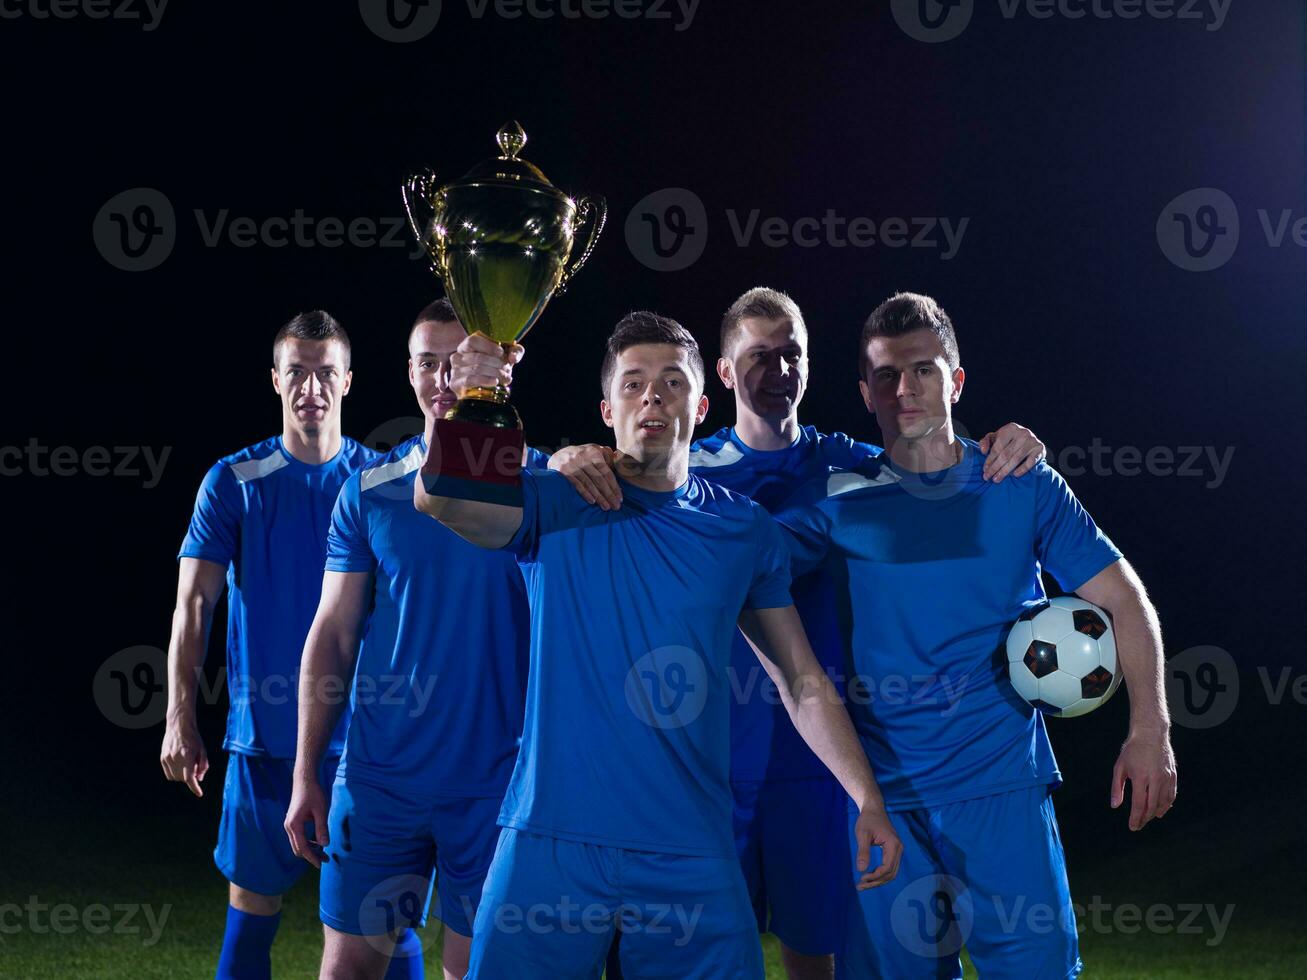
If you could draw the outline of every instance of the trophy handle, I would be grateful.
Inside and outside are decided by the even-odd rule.
[[[555,295],[563,294],[571,278],[581,267],[589,257],[605,224],[607,214],[606,203],[602,197],[583,197],[576,198],[577,214],[574,229],[580,229],[584,224],[589,224],[589,232],[585,245],[580,254],[564,269],[558,286],[555,291]]]
[[[440,271],[428,248],[424,229],[426,222],[419,224],[415,211],[418,206],[425,205],[429,211],[432,207],[431,200],[437,185],[437,178],[433,170],[424,167],[422,170],[411,173],[401,188],[407,220],[417,241],[426,250],[432,271],[439,275]]]

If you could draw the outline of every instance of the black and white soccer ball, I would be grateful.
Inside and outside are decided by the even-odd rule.
[[[1062,596],[1028,609],[1011,628],[1006,643],[1009,677],[1018,694],[1040,712],[1059,717],[1075,717],[1093,711],[1108,700],[1120,685],[1121,677],[1110,616],[1094,604],[1073,596]]]

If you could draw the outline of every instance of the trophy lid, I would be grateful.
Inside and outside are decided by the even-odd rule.
[[[519,123],[514,120],[506,123],[499,129],[496,138],[501,154],[478,165],[468,172],[458,183],[469,184],[501,183],[519,186],[525,185],[562,194],[538,168],[529,162],[517,157],[527,142],[527,135]]]

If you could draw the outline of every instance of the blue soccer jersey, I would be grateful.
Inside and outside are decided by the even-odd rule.
[[[757,451],[744,444],[731,427],[693,444],[690,459],[691,472],[730,490],[750,497],[770,512],[776,510],[803,485],[834,467],[849,468],[880,453],[880,448],[856,442],[842,432],[827,436],[806,425],[792,445],[777,451]],[[735,634],[731,666],[731,777],[733,781],[791,780],[829,777],[829,771],[808,747],[791,722],[774,684],[742,635]],[[796,578],[790,590],[816,656],[838,687],[842,687],[843,645],[831,581],[824,569]]]
[[[478,548],[414,508],[414,481],[427,454],[423,436],[415,436],[349,479],[340,493],[328,537],[327,571],[375,573],[374,608],[352,688],[353,718],[339,772],[401,792],[423,796],[500,797],[508,783],[522,730],[530,622],[522,570],[512,555]],[[527,467],[544,468],[549,457],[529,449]]]
[[[1027,607],[1045,598],[1040,573],[1046,569],[1068,590],[1078,587],[1121,557],[1056,472],[1042,461],[1031,473],[996,484],[982,479],[984,456],[975,442],[963,439],[963,460],[944,471],[919,474],[893,467],[885,454],[850,471],[837,471],[806,486],[776,518],[789,530],[796,572],[828,559],[838,579],[846,580],[852,622],[848,706],[890,810],[929,807],[1061,780],[1041,715],[1018,697],[1008,681],[1002,648],[1010,626]]]
[[[775,521],[755,503],[692,475],[674,492],[652,492],[622,481],[623,507],[609,513],[586,503],[560,474],[523,473],[523,521],[507,549],[531,563],[531,650],[526,717],[522,746],[501,814],[501,825],[546,836],[634,850],[716,857],[733,856],[732,799],[729,783],[729,667],[732,641],[741,609],[789,607],[788,552]]]
[[[347,478],[379,454],[346,436],[337,455],[327,462],[313,466],[293,458],[277,436],[221,459],[209,470],[198,492],[193,516],[178,557],[201,559],[227,567],[228,603],[227,682],[230,706],[224,748],[237,753],[290,759],[295,757],[297,726],[297,686],[301,653],[319,602],[328,528],[337,495]],[[343,716],[328,751],[339,754],[347,721]]]

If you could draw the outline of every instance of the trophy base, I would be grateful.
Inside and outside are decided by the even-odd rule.
[[[444,416],[445,420],[471,423],[505,429],[521,430],[523,426],[520,417],[510,402],[487,398],[469,396],[461,399]]]

